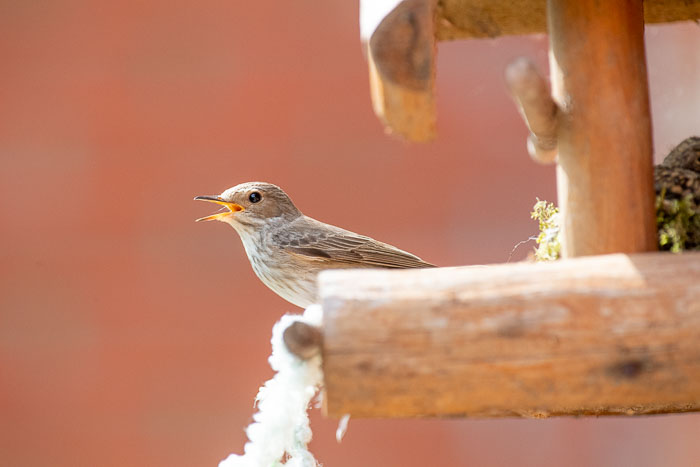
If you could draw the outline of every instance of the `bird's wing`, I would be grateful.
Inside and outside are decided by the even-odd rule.
[[[409,253],[374,239],[306,218],[292,229],[287,229],[275,235],[275,242],[284,250],[290,253],[302,255],[310,259],[331,260],[346,264],[350,267],[410,268],[425,268],[434,266]]]

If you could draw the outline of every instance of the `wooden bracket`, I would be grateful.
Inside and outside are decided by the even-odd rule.
[[[369,50],[370,88],[375,112],[384,123],[388,131],[395,133],[411,141],[429,141],[435,137],[435,100],[434,95],[436,42],[434,30],[435,0],[404,0],[381,21],[369,40]]]
[[[547,33],[547,3],[543,0],[405,0],[392,0],[397,4],[393,9],[383,10],[389,2],[374,0],[361,0],[361,9],[373,10],[382,9],[380,18],[373,18],[370,29],[379,24],[373,32],[363,29],[363,33],[371,36],[369,43],[369,60],[371,91],[374,109],[388,131],[411,141],[426,141],[434,138],[436,115],[434,94],[436,42],[457,39],[495,37],[503,35]],[[600,2],[601,19],[606,18],[604,22],[615,22],[618,17],[611,16],[615,9],[634,7],[643,12],[643,22],[656,23],[696,19],[700,18],[700,3],[684,0],[660,0],[628,1]],[[617,5],[607,8],[611,2]]]

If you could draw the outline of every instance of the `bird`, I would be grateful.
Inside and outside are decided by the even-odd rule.
[[[279,186],[264,182],[248,182],[234,186],[217,195],[197,196],[193,199],[222,205],[227,210],[197,219],[197,222],[214,220],[229,224],[239,235],[253,270],[257,276],[267,287],[292,304],[304,308],[318,302],[316,278],[321,271],[332,269],[369,268],[403,269],[408,268],[430,268],[435,266],[412,254],[380,241],[305,216],[294,204],[289,196]]]

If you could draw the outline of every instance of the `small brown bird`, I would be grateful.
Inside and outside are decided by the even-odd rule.
[[[301,308],[317,302],[316,277],[321,271],[329,269],[364,268],[418,268],[435,267],[416,256],[384,243],[313,219],[302,214],[283,190],[272,184],[261,182],[249,182],[232,187],[217,196],[198,196],[193,199],[211,202],[227,207],[227,211],[201,218],[196,221],[215,220],[225,222],[232,226],[240,236],[253,269],[262,282],[283,298]]]

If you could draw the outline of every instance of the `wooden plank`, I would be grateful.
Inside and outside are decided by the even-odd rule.
[[[436,32],[439,40],[448,40],[530,34],[547,32],[546,15],[546,0],[439,0]],[[645,0],[644,5],[644,23],[662,23],[696,19],[700,18],[700,2],[683,0]]]
[[[567,257],[622,252],[626,253],[656,250],[651,127],[643,32],[642,3],[636,0],[601,2],[594,0],[549,0],[548,6],[552,92],[559,109],[557,182],[559,206],[562,214],[562,256]]]
[[[393,271],[328,271],[320,276],[320,292],[324,315],[322,346],[326,411],[329,416],[378,417],[457,416],[475,417],[631,414],[668,413],[700,410],[700,253],[650,253],[579,258],[543,264],[524,263],[492,266]]]

